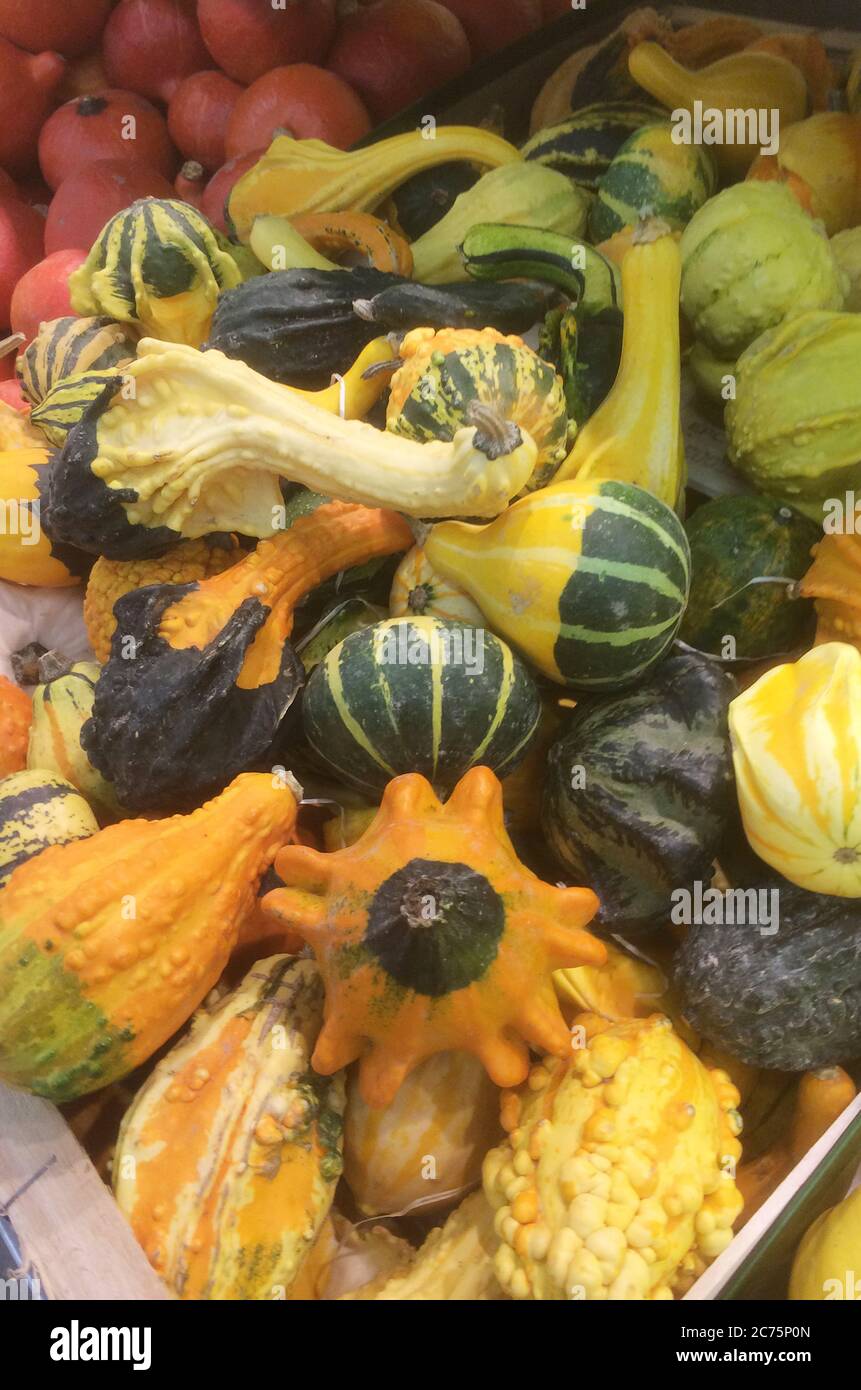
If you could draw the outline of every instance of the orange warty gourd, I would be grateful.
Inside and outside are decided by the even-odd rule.
[[[33,715],[31,698],[26,692],[5,676],[0,676],[0,779],[25,769],[30,727]]]
[[[604,963],[604,945],[582,929],[598,908],[597,896],[588,888],[559,888],[543,882],[520,863],[504,827],[501,784],[488,767],[471,768],[443,805],[424,776],[408,773],[389,782],[376,818],[355,845],[328,855],[303,846],[288,846],[276,857],[276,872],[288,886],[265,895],[263,908],[300,934],[313,948],[326,986],[326,1019],[312,1058],[315,1069],[328,1075],[358,1058],[361,1096],[373,1108],[391,1103],[405,1077],[424,1059],[437,1053],[460,1049],[477,1055],[497,1085],[516,1085],[528,1075],[529,1044],[564,1057],[572,1044],[554,993],[551,972],[560,966]]]
[[[861,650],[861,534],[849,531],[826,533],[814,549],[812,565],[796,587],[799,597],[813,599],[817,617],[816,645],[837,641],[849,643]]]
[[[121,1078],[152,1055],[189,1017],[218,979],[235,944],[242,923],[253,907],[259,880],[295,826],[298,787],[290,775],[242,774],[220,795],[187,816],[121,822],[82,840],[50,848],[17,868],[0,895],[0,1080],[58,1101],[69,1100]]]

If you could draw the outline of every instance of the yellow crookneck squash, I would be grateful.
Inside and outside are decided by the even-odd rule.
[[[555,474],[554,482],[566,479],[611,479],[640,485],[674,508],[683,502],[686,473],[680,418],[680,363],[679,304],[681,261],[678,243],[665,223],[651,218],[634,230],[631,244],[622,261],[622,289],[624,316],[622,354],[618,373],[610,393],[581,429],[572,449]]]
[[[136,360],[125,367],[125,380],[134,384],[134,393],[106,388],[88,416],[89,429],[74,432],[52,470],[50,502],[52,531],[68,542],[117,559],[156,553],[183,537],[193,539],[215,531],[233,531],[262,538],[274,534],[283,505],[280,483],[284,477],[325,495],[373,507],[384,506],[423,518],[444,515],[496,515],[524,485],[535,467],[536,445],[522,430],[474,403],[469,427],[458,430],[452,442],[412,443],[360,421],[342,420],[221,353],[143,339]]]
[[[861,897],[861,653],[852,645],[834,642],[813,648],[796,662],[775,666],[734,700],[728,710],[739,805],[747,839],[758,856],[792,882],[810,891],[852,898]]]
[[[312,961],[282,955],[258,962],[235,990],[195,1015],[188,1033],[157,1065],[138,1092],[122,1123],[113,1165],[114,1195],[152,1265],[175,1295],[185,1300],[277,1299],[287,1297],[327,1217],[341,1167],[344,1082],[341,1075],[324,1081],[310,1072],[310,1054],[322,1020],[323,988]]]
[[[275,870],[288,887],[271,891],[263,900],[264,909],[305,938],[315,952],[327,989],[326,1020],[312,1058],[316,1070],[328,1075],[358,1058],[361,1093],[367,1106],[390,1105],[405,1077],[425,1059],[441,1051],[473,1051],[498,1085],[518,1084],[528,1072],[528,1043],[565,1056],[571,1042],[553,991],[551,970],[564,965],[599,964],[605,959],[604,945],[581,929],[597,910],[597,898],[588,888],[560,888],[544,883],[520,863],[504,827],[501,786],[489,768],[471,768],[443,805],[426,779],[416,773],[397,777],[388,784],[377,817],[354,846],[328,855],[303,846],[287,846],[278,857]]]
[[[248,242],[255,217],[273,214],[291,218],[308,213],[333,213],[347,211],[368,211],[380,206],[393,191],[411,175],[451,160],[466,160],[490,169],[522,158],[516,147],[491,132],[477,127],[452,126],[435,129],[433,139],[426,139],[424,131],[417,129],[347,152],[315,139],[297,140],[285,135],[274,138],[264,156],[234,185],[229,198],[229,217],[239,241]]]
[[[743,1201],[730,1174],[741,1152],[739,1096],[725,1072],[707,1070],[662,1015],[613,1023],[589,1013],[575,1019],[584,1041],[563,1060],[548,1059],[533,1066],[527,1085],[502,1097],[502,1120],[510,1138],[486,1157],[483,1175],[485,1193],[496,1212],[495,1229],[500,1239],[494,1266],[501,1285],[512,1298],[540,1300],[667,1300],[686,1291],[706,1265],[727,1247]]]
[[[86,839],[51,848],[20,866],[0,893],[0,1080],[56,1101],[69,1100],[120,1079],[152,1055],[185,1022],[219,978],[254,902],[260,878],[295,826],[298,787],[293,779],[252,773],[240,776],[220,795],[188,816],[123,821]]]

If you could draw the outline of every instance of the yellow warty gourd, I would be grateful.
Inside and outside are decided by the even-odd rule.
[[[678,243],[664,222],[651,218],[634,231],[633,242],[622,262],[622,293],[625,310],[621,362],[613,388],[579,433],[573,448],[555,475],[554,483],[566,478],[615,480],[638,484],[674,508],[683,496],[686,474],[680,419],[680,366],[679,305],[681,261]]]
[[[630,53],[628,63],[630,75],[638,85],[673,112],[680,108],[702,117],[704,136],[711,130],[721,138],[714,141],[712,148],[722,172],[729,177],[741,178],[765,142],[759,131],[751,128],[751,116],[738,128],[729,126],[728,113],[749,112],[755,120],[760,110],[778,110],[779,132],[806,115],[808,97],[806,81],[800,70],[787,60],[766,52],[745,50],[728,56],[695,71],[685,68],[654,41],[637,45]],[[713,112],[719,112],[719,120],[713,125]]]
[[[747,838],[757,855],[792,882],[810,891],[852,898],[861,896],[861,653],[848,643],[832,642],[814,648],[796,662],[774,667],[733,701],[728,712],[739,804]]]
[[[494,1260],[497,1278],[511,1298],[540,1300],[662,1300],[686,1291],[704,1267],[727,1247],[743,1202],[730,1173],[741,1152],[738,1092],[723,1071],[708,1072],[662,1016],[612,1023],[587,1013],[574,1022],[583,1028],[586,1043],[561,1062],[551,1058],[534,1066],[526,1086],[503,1097],[502,1118],[510,1139],[486,1157],[483,1176],[485,1193],[496,1210],[495,1229],[501,1243]]]

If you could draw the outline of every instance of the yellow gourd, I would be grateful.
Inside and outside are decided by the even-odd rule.
[[[729,177],[742,177],[764,143],[758,132],[749,130],[749,123],[729,129],[726,113],[753,110],[778,111],[779,133],[806,115],[808,98],[807,83],[798,68],[785,59],[770,53],[747,50],[732,54],[696,71],[685,68],[655,42],[637,44],[630,54],[628,64],[630,75],[638,85],[673,112],[681,109],[702,114],[704,135],[711,132],[714,111],[719,112],[719,139],[713,145],[714,154],[723,173]]]
[[[845,1300],[858,1301],[861,1296],[861,1274],[859,1256],[861,1249],[861,1187],[857,1187],[840,1203],[822,1214],[807,1231],[800,1244],[793,1264],[789,1288],[789,1301],[828,1301]]]
[[[0,531],[0,580],[31,586],[60,588],[78,585],[81,581],[80,575],[72,573],[53,551],[52,545],[41,526],[39,479],[39,470],[47,468],[49,455],[45,448],[14,446],[0,453]]]
[[[255,217],[271,214],[291,217],[310,212],[367,211],[380,206],[391,192],[414,173],[451,160],[465,160],[490,168],[520,160],[520,151],[500,137],[479,127],[453,126],[436,128],[433,139],[426,139],[422,130],[416,129],[357,150],[341,151],[320,140],[296,140],[288,136],[278,136],[264,155],[234,186],[229,198],[229,215],[239,240],[248,242]]]
[[[625,308],[622,353],[618,374],[610,393],[577,435],[574,446],[553,477],[556,483],[568,478],[607,479],[638,484],[674,508],[683,495],[686,473],[680,418],[680,374],[679,301],[681,266],[679,246],[664,222],[651,218],[634,231],[632,243],[622,262],[622,295]]]

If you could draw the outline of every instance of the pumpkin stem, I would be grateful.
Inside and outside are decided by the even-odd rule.
[[[633,245],[651,243],[666,235],[670,235],[672,230],[667,222],[658,216],[645,216],[640,219],[634,229],[632,240]]]
[[[761,584],[777,584],[784,585],[787,590],[787,597],[791,599],[799,597],[799,580],[776,576],[762,576],[750,579],[715,604],[711,605],[711,611],[716,610],[750,587]]]
[[[498,412],[484,402],[475,399],[470,401],[465,413],[467,424],[475,426],[474,447],[484,453],[488,459],[492,461],[499,457],[510,454],[521,445],[523,438],[521,430],[515,423],[500,416]]]

